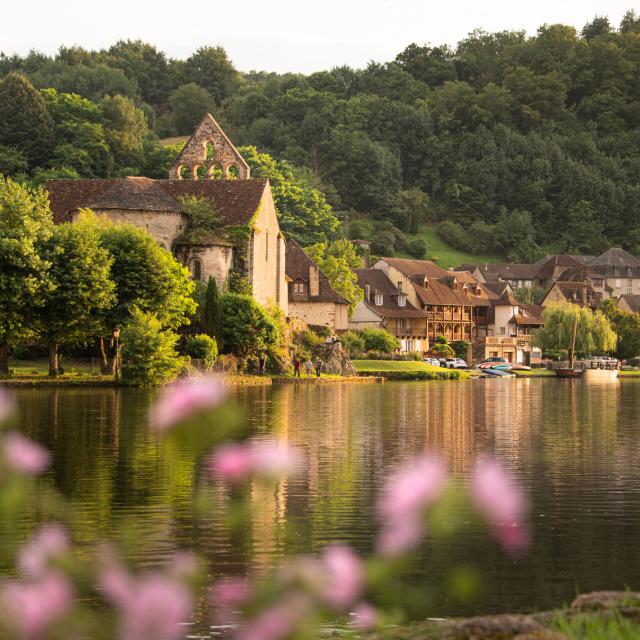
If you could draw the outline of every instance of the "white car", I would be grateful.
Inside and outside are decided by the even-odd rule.
[[[467,363],[463,359],[457,358],[447,358],[444,367],[454,369],[463,368],[467,368]]]

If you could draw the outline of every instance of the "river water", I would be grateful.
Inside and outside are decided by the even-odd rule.
[[[316,551],[333,539],[349,543],[365,554],[371,551],[375,528],[371,507],[387,471],[425,448],[439,452],[446,460],[453,476],[463,484],[478,454],[490,452],[517,475],[531,499],[533,546],[527,557],[507,558],[462,504],[460,518],[468,524],[461,534],[433,539],[424,550],[411,581],[426,585],[425,597],[413,605],[413,616],[441,616],[542,609],[569,602],[577,592],[598,589],[640,589],[640,380],[598,386],[570,380],[519,379],[450,382],[390,383],[382,385],[293,385],[240,389],[233,393],[255,435],[275,434],[304,449],[308,462],[302,475],[268,489],[257,487],[252,492],[254,510],[248,544],[238,548],[221,518],[212,515],[196,522],[192,512],[194,462],[191,454],[166,450],[168,446],[148,431],[146,415],[154,392],[126,389],[18,389],[19,428],[53,452],[53,465],[39,484],[42,493],[55,486],[70,502],[75,539],[88,546],[106,537],[126,537],[130,556],[144,567],[160,563],[177,547],[194,548],[208,560],[212,576],[265,570],[282,553]],[[459,600],[445,588],[455,567],[475,567],[483,579],[472,600]],[[32,525],[47,518],[40,509],[15,525],[15,537],[23,539]]]

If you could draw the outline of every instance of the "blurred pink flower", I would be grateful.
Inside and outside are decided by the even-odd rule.
[[[190,418],[195,414],[214,408],[223,402],[227,394],[226,386],[219,378],[205,377],[175,383],[162,389],[156,402],[150,411],[150,424],[157,432],[166,433],[177,424]]]
[[[252,475],[253,469],[253,457],[251,449],[248,445],[239,443],[228,443],[218,446],[210,457],[209,464],[209,469],[210,475],[216,479],[222,480],[234,483],[246,481]]]
[[[193,605],[192,595],[184,584],[174,578],[159,574],[150,574],[139,577],[132,577],[121,567],[115,564],[104,569],[101,575],[101,584],[103,591],[119,612],[119,640],[170,640],[182,637],[183,633],[182,624],[188,621]]]
[[[528,502],[525,495],[517,485],[513,477],[495,460],[491,458],[482,458],[476,465],[472,475],[471,486],[471,496],[474,507],[485,519],[492,528],[495,536],[507,550],[515,550],[524,548],[528,545],[529,537],[524,522],[528,509]]]
[[[49,464],[50,460],[50,454],[44,448],[30,440],[18,432],[13,431],[6,434],[3,439],[2,443],[2,447],[5,463],[13,472],[29,475],[37,475],[43,472]]]
[[[208,466],[210,475],[214,478],[235,483],[247,481],[252,475],[265,479],[274,479],[282,475],[295,473],[301,468],[302,458],[298,451],[285,444],[274,440],[266,441],[253,441],[242,443],[229,443],[219,446],[209,458]]]
[[[443,460],[428,454],[424,454],[402,468],[390,478],[377,505],[377,513],[383,527],[378,536],[376,544],[378,551],[386,555],[395,555],[406,551],[419,542],[424,534],[424,511],[442,496],[447,480],[446,468]]]
[[[238,577],[227,577],[219,580],[212,586],[210,597],[210,604],[214,611],[214,619],[217,624],[228,625],[232,625],[236,624],[239,616],[237,609],[247,602],[250,596],[249,587],[247,579]]]
[[[327,579],[323,595],[325,600],[334,607],[340,609],[346,609],[361,596],[365,579],[364,570],[361,559],[351,548],[345,545],[333,544],[325,549],[322,558],[323,565],[327,574]]]
[[[299,623],[311,613],[311,603],[307,596],[299,592],[292,592],[284,596],[283,600],[263,610],[252,620],[241,626],[237,635],[238,640],[282,640],[291,636]]]
[[[18,560],[18,566],[23,572],[31,577],[40,577],[46,574],[50,568],[51,560],[68,552],[70,545],[68,536],[64,528],[58,524],[50,524],[42,527],[25,546],[21,549]]]
[[[370,603],[362,601],[357,605],[352,614],[352,623],[359,631],[369,631],[373,629],[377,623],[378,619],[378,612]]]
[[[5,390],[0,388],[0,424],[6,420],[13,414],[15,406],[12,398]]]
[[[40,640],[46,636],[45,632],[52,625],[58,622],[71,610],[73,603],[73,590],[67,579],[59,573],[51,573],[35,581],[19,582],[15,581],[4,583],[0,588],[0,616],[3,621],[3,626],[8,625],[20,640]]]

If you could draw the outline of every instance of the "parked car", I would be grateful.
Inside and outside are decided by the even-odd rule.
[[[447,368],[454,369],[463,368],[467,368],[467,363],[463,360],[459,358],[447,358],[444,365]]]
[[[424,359],[423,357],[423,362],[430,365],[438,367],[440,366],[440,362],[438,358],[425,357]]]

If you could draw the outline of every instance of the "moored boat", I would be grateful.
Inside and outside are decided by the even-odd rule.
[[[556,377],[563,378],[580,378],[583,374],[583,370],[574,368],[566,367],[562,367],[564,368],[559,368],[553,369],[554,373],[555,373]]]

